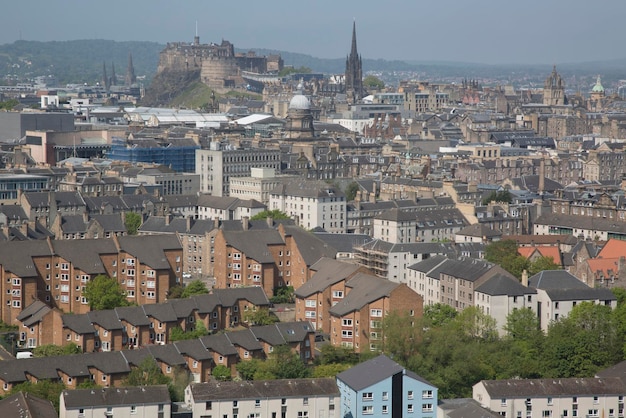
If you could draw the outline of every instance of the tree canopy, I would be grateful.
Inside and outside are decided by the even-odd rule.
[[[373,75],[367,75],[363,80],[363,85],[368,89],[382,90],[385,86],[384,82],[377,77]]]
[[[99,310],[112,309],[118,307],[129,305],[125,293],[118,282],[116,280],[105,275],[99,275],[87,283],[84,294],[87,299],[92,310]]]
[[[263,220],[269,217],[275,220],[286,219],[290,219],[289,215],[288,215],[281,211],[277,209],[273,209],[275,210],[265,210],[257,214],[250,218],[250,220]]]
[[[301,66],[299,67],[285,67],[280,71],[278,75],[281,77],[285,77],[292,74],[307,74],[312,72],[311,68],[305,66]]]
[[[359,189],[359,185],[357,182],[353,181],[346,187],[345,193],[346,197],[346,201],[353,201],[355,198]]]
[[[136,235],[138,230],[142,223],[141,215],[135,212],[125,212],[125,227],[129,235]]]
[[[45,357],[67,355],[76,354],[80,354],[82,351],[79,346],[72,342],[66,345],[62,346],[58,346],[54,344],[48,344],[35,347],[32,352],[34,357]]]
[[[200,280],[193,280],[182,289],[181,298],[188,298],[195,295],[206,294],[210,293],[205,283]]]
[[[482,201],[482,205],[486,205],[491,202],[496,202],[511,203],[512,199],[512,194],[507,190],[503,190],[499,191],[493,191],[486,197]]]

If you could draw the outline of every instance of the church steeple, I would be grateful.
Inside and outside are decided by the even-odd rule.
[[[136,82],[136,78],[132,59],[132,54],[129,52],[128,64],[125,79],[125,84],[128,88],[129,87]]]
[[[356,23],[354,20],[353,27],[351,50],[350,54],[347,58],[346,63],[345,82],[346,92],[349,102],[354,103],[363,97],[362,70],[362,60],[357,50],[356,29]]]
[[[108,76],[107,77],[106,65],[104,61],[103,62],[103,75],[102,82],[103,86],[105,89],[105,91],[108,91],[109,89],[110,84],[108,83],[110,82]]]

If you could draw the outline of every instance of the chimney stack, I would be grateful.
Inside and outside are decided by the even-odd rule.
[[[543,157],[540,161],[539,176],[538,182],[539,180],[538,187],[538,192],[541,196],[544,193],[545,189],[545,161]]]
[[[249,217],[247,216],[243,216],[241,220],[243,229],[244,231],[248,231],[249,229]]]
[[[528,273],[526,269],[524,269],[522,273],[521,279],[521,283],[524,287],[528,287]]]

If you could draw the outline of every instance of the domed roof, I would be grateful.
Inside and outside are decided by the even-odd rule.
[[[310,110],[311,106],[309,101],[307,97],[301,94],[296,94],[298,95],[294,95],[289,104],[289,109],[300,110]]]
[[[598,75],[596,83],[592,89],[592,92],[597,93],[602,93],[604,92],[604,88],[601,83],[601,79]]]

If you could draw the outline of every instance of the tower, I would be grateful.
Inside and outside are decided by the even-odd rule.
[[[105,62],[103,60],[103,74],[102,83],[105,90],[106,91],[110,90],[109,89],[110,84],[109,83],[110,81],[107,75],[106,66]]]
[[[112,63],[112,71],[110,84],[111,86],[116,85],[117,81],[117,77],[115,71],[115,66],[113,62]]]
[[[136,82],[136,78],[132,59],[132,55],[129,51],[129,56],[127,69],[125,79],[125,84],[128,88],[129,87]]]
[[[547,78],[544,84],[543,97],[543,104],[550,106],[564,105],[565,103],[564,85],[561,77],[556,71],[556,66],[554,66],[551,74]]]
[[[353,28],[351,50],[350,54],[346,59],[345,82],[346,92],[349,102],[354,103],[363,97],[362,63],[361,58],[357,51],[356,30],[356,22],[353,22]]]

